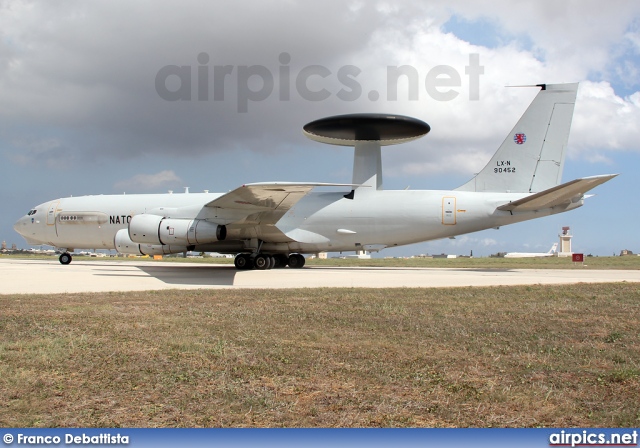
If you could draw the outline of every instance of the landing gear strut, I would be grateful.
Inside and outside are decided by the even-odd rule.
[[[72,260],[72,255],[67,252],[63,252],[59,257],[59,262],[64,265],[66,265],[70,264]]]

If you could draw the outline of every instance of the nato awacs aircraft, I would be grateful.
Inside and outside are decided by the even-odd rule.
[[[610,175],[587,177],[560,184],[578,84],[539,84],[540,91],[484,169],[465,184],[453,190],[401,191],[382,190],[381,147],[408,142],[426,135],[431,129],[426,122],[399,115],[359,114],[329,117],[308,123],[303,129],[304,136],[319,142],[356,148],[351,184],[276,182],[246,184],[226,193],[206,193],[84,196],[56,199],[37,206],[19,219],[14,228],[32,245],[52,245],[60,251],[59,263],[70,264],[73,249],[114,249],[123,254],[149,255],[178,253],[194,250],[236,254],[235,265],[238,269],[268,269],[278,266],[301,268],[305,262],[304,254],[332,251],[372,251],[479,231],[572,210],[583,205],[586,192],[614,177]],[[340,187],[340,191],[329,191],[324,187]]]

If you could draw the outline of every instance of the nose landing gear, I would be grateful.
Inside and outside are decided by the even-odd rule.
[[[63,265],[67,265],[71,263],[72,259],[72,258],[71,254],[67,252],[63,252],[59,257],[59,262]]]

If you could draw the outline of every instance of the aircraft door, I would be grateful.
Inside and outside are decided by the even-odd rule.
[[[56,215],[56,210],[59,203],[58,201],[57,201],[50,203],[46,219],[46,223],[48,226],[55,225]]]
[[[54,241],[58,236],[58,231],[56,223],[56,212],[60,201],[52,201],[49,205],[47,212],[46,221],[45,232],[50,241]]]
[[[456,225],[456,197],[443,197],[442,202],[442,225]]]

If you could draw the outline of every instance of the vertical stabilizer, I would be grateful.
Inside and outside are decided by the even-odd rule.
[[[489,162],[474,178],[457,189],[463,191],[494,192],[512,192],[533,193],[542,191],[560,184],[563,170],[565,155],[573,113],[578,83],[570,84],[543,84],[538,86],[541,90]]]

